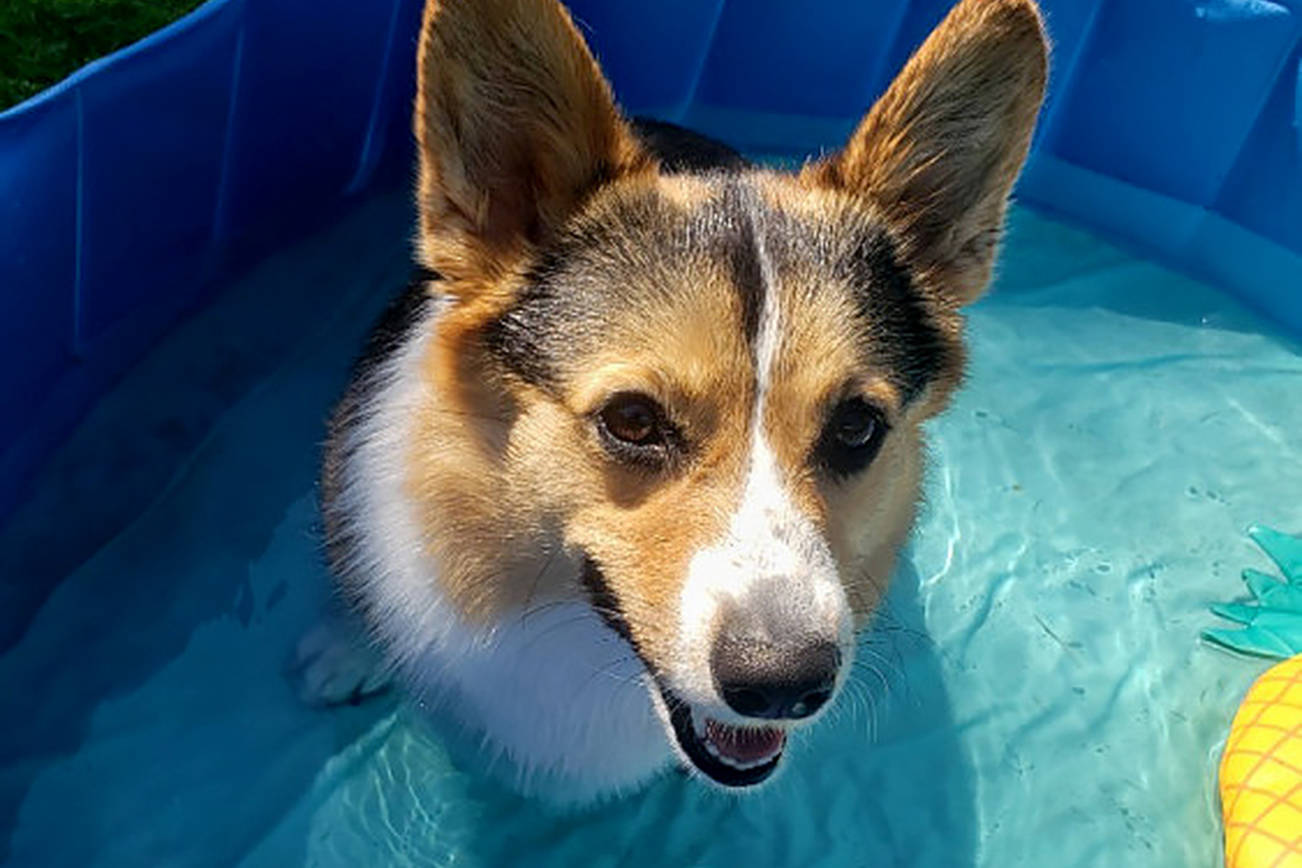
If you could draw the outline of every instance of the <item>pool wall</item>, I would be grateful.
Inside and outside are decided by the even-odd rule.
[[[0,114],[0,518],[14,507],[36,470],[91,404],[181,316],[201,305],[258,255],[319,226],[377,188],[407,182],[411,164],[408,123],[415,38],[422,0],[211,0],[196,12],[127,49],[91,64],[43,94]],[[1302,0],[1042,0],[1055,46],[1050,96],[1019,197],[1233,291],[1261,313],[1302,335]],[[755,153],[794,158],[835,146],[951,4],[950,0],[656,0],[571,0],[570,5],[607,70],[626,109],[679,121]]]

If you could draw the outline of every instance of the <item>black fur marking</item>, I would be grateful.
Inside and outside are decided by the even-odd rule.
[[[584,554],[580,578],[594,610],[610,629],[626,641],[646,664],[632,635],[631,630],[621,608],[618,600],[597,563],[590,557]]]
[[[759,209],[753,191],[733,181],[724,188],[723,196],[707,212],[717,209],[720,213],[716,219],[720,224],[734,228],[722,237],[726,255],[731,266],[734,285],[738,293],[742,314],[743,332],[748,343],[754,345],[758,335],[766,293],[772,289],[766,286],[761,257],[759,230],[756,224]]]
[[[643,145],[657,157],[664,171],[669,174],[714,171],[739,171],[749,167],[751,163],[729,146],[671,123],[645,118],[636,118],[631,121],[635,133]]]
[[[550,269],[545,269],[536,273],[508,310],[486,326],[483,336],[485,345],[492,355],[501,361],[509,371],[524,381],[548,391],[555,387],[558,376],[545,350],[556,327],[552,314],[560,304],[556,289],[545,276]]]
[[[740,299],[742,310],[743,333],[748,343],[754,345],[757,340],[764,301],[764,296],[768,289],[765,285],[762,268],[759,262],[755,244],[733,244],[729,251],[734,280]]]
[[[919,398],[930,382],[959,363],[957,347],[938,326],[941,314],[920,291],[887,230],[862,213],[832,214],[826,222],[806,219],[765,207],[753,183],[743,175],[725,172],[709,179],[718,194],[710,201],[684,214],[652,195],[627,197],[617,210],[598,219],[578,220],[544,250],[515,303],[484,330],[485,345],[510,373],[554,395],[564,377],[566,364],[590,348],[599,348],[608,325],[637,312],[639,304],[656,304],[657,274],[673,273],[665,264],[698,256],[726,266],[735,287],[744,337],[752,346],[756,343],[765,302],[766,259],[777,274],[794,273],[809,284],[801,292],[835,291],[823,285],[819,267],[849,283],[857,309],[865,364],[887,372],[907,403]],[[636,291],[625,281],[638,277]],[[663,286],[679,283],[680,275]]]
[[[553,354],[569,349],[592,322],[585,315],[609,300],[589,294],[585,302],[574,287],[558,288],[556,281],[572,260],[584,252],[601,251],[628,259],[656,254],[650,250],[631,252],[620,249],[620,243],[628,244],[619,227],[578,223],[548,245],[526,279],[525,288],[507,311],[486,326],[483,336],[485,346],[516,377],[546,391],[554,391],[560,378]],[[738,171],[749,165],[736,151],[720,143],[668,123],[641,119],[632,122],[642,142],[660,161],[666,173],[689,172]],[[748,285],[758,285],[752,274],[756,269],[739,253],[735,266]],[[649,202],[646,213],[629,213],[630,222],[644,221],[653,226],[661,216]],[[707,220],[731,219],[734,226],[740,214],[710,213],[702,216]],[[738,245],[742,249],[753,249],[753,243]],[[759,306],[752,317],[757,323]]]
[[[894,243],[885,230],[877,229],[862,236],[846,263],[862,315],[871,330],[874,349],[883,355],[903,392],[905,403],[912,401],[951,363],[951,350],[922,297],[914,285],[910,272],[897,258]]]
[[[416,265],[405,289],[386,307],[372,328],[360,354],[354,364],[351,380],[353,384],[366,377],[399,350],[413,324],[421,319],[427,305],[431,300],[429,284],[440,279],[436,272]]]

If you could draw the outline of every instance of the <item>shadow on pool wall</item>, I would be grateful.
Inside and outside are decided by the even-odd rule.
[[[349,0],[212,0],[167,28],[89,66],[31,100],[0,114],[0,310],[0,486],[0,521],[26,496],[31,477],[95,401],[181,318],[205,306],[261,257],[329,224],[373,192],[409,186],[412,175],[410,113],[419,0],[360,3]]]
[[[325,416],[347,381],[352,360],[372,322],[406,280],[409,203],[402,193],[376,199],[323,233],[270,258],[172,333],[94,409],[54,460],[39,497],[20,509],[15,526],[0,532],[0,560],[23,568],[0,621],[5,647],[0,664],[0,863],[83,866],[89,864],[230,865],[240,858],[311,781],[319,764],[372,725],[384,703],[321,714],[299,703],[283,673],[294,643],[316,616],[329,588],[320,554],[314,492]],[[13,842],[33,782],[49,774],[56,780],[55,805],[112,794],[114,798],[81,807],[82,834],[68,835],[62,807],[48,826],[39,810],[26,841]],[[293,275],[304,280],[275,305],[265,301]],[[65,526],[50,517],[70,512],[82,521]],[[61,779],[60,765],[91,757]],[[216,727],[223,734],[215,742],[203,738]],[[198,821],[221,811],[225,822]],[[74,509],[87,496],[98,502]]]

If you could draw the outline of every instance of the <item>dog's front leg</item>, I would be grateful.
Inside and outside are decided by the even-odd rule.
[[[317,706],[355,705],[386,691],[391,685],[392,671],[353,618],[336,612],[329,612],[308,630],[296,645],[290,665],[290,672],[300,698],[307,704]]]

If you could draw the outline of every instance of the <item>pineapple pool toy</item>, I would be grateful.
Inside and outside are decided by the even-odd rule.
[[[1226,868],[1302,868],[1302,537],[1293,537],[1262,527],[1252,527],[1248,533],[1282,570],[1284,582],[1255,570],[1246,570],[1243,577],[1254,598],[1254,603],[1213,606],[1215,613],[1244,625],[1240,630],[1217,629],[1205,631],[1205,638],[1231,649],[1260,656],[1286,659],[1267,671],[1253,684],[1235,715],[1220,765],[1220,794],[1225,823]]]

